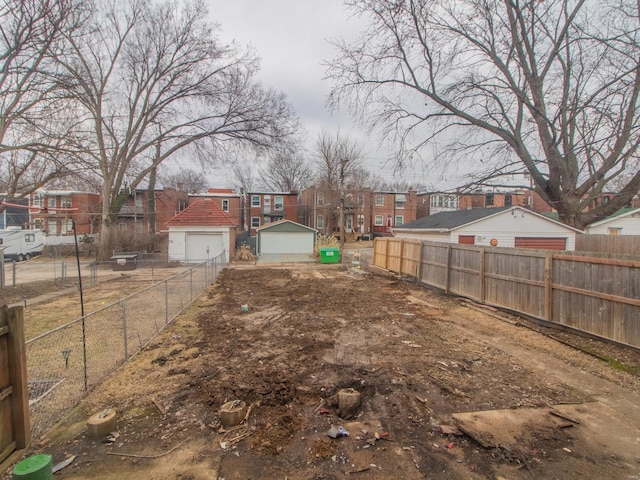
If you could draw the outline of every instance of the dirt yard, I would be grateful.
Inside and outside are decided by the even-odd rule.
[[[524,320],[483,309],[394,278],[345,267],[319,264],[306,266],[287,265],[280,268],[237,266],[226,269],[215,285],[142,352],[88,398],[31,452],[51,452],[55,464],[75,455],[74,461],[55,476],[62,479],[317,479],[359,478],[366,479],[640,479],[640,381],[635,372],[640,362],[638,352],[546,329],[532,330]],[[118,411],[117,429],[110,438],[89,438],[84,424],[89,415],[110,407]],[[238,399],[250,406],[246,424],[222,433],[218,411],[225,402]],[[361,393],[362,405],[354,418],[342,418],[336,403],[337,392],[350,387]],[[592,349],[607,362],[566,345],[575,342]],[[350,435],[332,438],[326,434],[332,426],[344,428]]]

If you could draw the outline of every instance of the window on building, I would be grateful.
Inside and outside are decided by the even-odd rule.
[[[138,210],[139,209],[143,208],[143,199],[142,194],[138,193],[135,193],[134,196],[134,200],[135,206]]]
[[[375,226],[383,226],[384,224],[384,222],[383,215],[377,215],[375,216],[375,220],[374,222]]]
[[[404,216],[401,215],[397,215],[395,218],[395,226],[399,226],[404,224]]]
[[[494,205],[494,194],[492,193],[486,193],[485,196],[485,206],[489,207]]]
[[[251,207],[260,207],[261,205],[260,195],[252,195],[251,198]]]
[[[72,208],[72,196],[68,195],[64,195],[66,196],[62,196],[61,201],[61,208]]]
[[[316,219],[316,228],[319,229],[324,229],[324,216],[322,215],[318,215]]]
[[[608,234],[612,236],[617,236],[621,234],[622,229],[620,228],[608,228]]]
[[[223,199],[222,202],[222,210],[225,212],[229,212],[229,200],[227,199]]]
[[[274,196],[274,209],[278,210],[282,210],[284,207],[284,203],[283,196]]]
[[[40,194],[34,194],[33,199],[33,206],[38,207],[44,207],[44,195]]]
[[[376,206],[380,206],[384,205],[384,195],[378,194],[375,197],[375,204]]]
[[[430,199],[430,206],[435,207],[457,209],[458,204],[457,200],[458,200],[456,195],[446,195],[432,195]]]
[[[364,197],[365,199],[364,193],[358,193],[357,198],[358,204],[360,205],[364,205]]]
[[[510,194],[506,194],[505,197],[505,206],[512,206],[512,195]]]
[[[52,196],[48,196],[50,197],[47,197],[47,207],[50,208],[55,208],[56,206],[56,197]]]
[[[324,193],[321,192],[317,194],[317,205],[324,205],[325,203],[325,198]]]
[[[395,208],[398,209],[404,209],[405,207],[406,200],[406,196],[404,195],[396,195],[395,198]]]
[[[63,219],[61,223],[61,233],[64,234],[69,234],[73,233],[73,227],[72,220],[70,219]]]
[[[260,217],[251,217],[251,228],[256,228],[260,227]]]

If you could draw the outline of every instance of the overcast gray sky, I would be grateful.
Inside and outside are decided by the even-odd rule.
[[[211,18],[221,25],[223,40],[230,41],[234,39],[242,45],[250,44],[261,58],[260,81],[267,87],[283,91],[303,123],[307,133],[306,147],[311,148],[322,129],[332,132],[339,130],[365,143],[366,166],[371,172],[393,182],[392,168],[382,166],[389,153],[378,149],[379,139],[366,137],[364,132],[357,129],[346,112],[331,112],[324,106],[331,86],[330,81],[324,80],[325,70],[321,63],[335,56],[335,49],[327,40],[339,37],[354,38],[363,27],[363,21],[353,17],[340,0],[208,0]],[[414,172],[407,172],[404,177],[409,181],[433,184],[435,180]]]

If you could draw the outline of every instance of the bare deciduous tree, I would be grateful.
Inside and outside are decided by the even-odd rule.
[[[342,53],[328,65],[328,73],[335,83],[330,99],[333,105],[346,104],[367,123],[383,128],[384,134],[399,141],[401,153],[418,155],[423,146],[447,145],[446,151],[467,162],[464,167],[479,173],[481,183],[517,172],[530,174],[535,191],[558,211],[562,222],[580,228],[611,214],[632,199],[640,187],[638,98],[640,94],[640,27],[638,3],[625,0],[553,0],[538,2],[471,0],[349,0],[350,7],[371,21],[366,34],[356,43],[336,42]],[[584,208],[624,174],[627,180],[612,201],[589,211]]]
[[[293,132],[298,126],[282,94],[265,90],[253,80],[258,61],[249,53],[242,53],[216,40],[203,2],[198,0],[181,2],[164,1],[151,3],[141,0],[124,1],[108,0],[95,3],[93,18],[80,36],[68,39],[73,56],[61,63],[65,69],[64,83],[80,106],[87,132],[87,151],[103,179],[103,198],[101,254],[109,251],[110,226],[124,199],[125,183],[134,188],[154,169],[172,155],[196,143],[207,150],[211,159],[228,143],[242,142],[265,148]]]
[[[82,17],[82,10],[76,0],[22,0],[18,1],[3,1],[0,5],[0,169],[3,173],[0,179],[0,191],[11,197],[21,197],[32,192],[54,178],[72,172],[75,158],[69,148],[69,140],[75,121],[67,109],[68,103],[54,81],[55,65],[52,58],[64,55],[64,38],[74,34]]]
[[[310,185],[313,180],[313,169],[309,162],[301,151],[291,148],[281,148],[275,150],[270,156],[268,162],[261,170],[260,178],[263,187],[267,190],[285,192],[293,190],[301,191]]]
[[[200,171],[190,168],[181,168],[178,170],[173,170],[160,175],[160,182],[166,187],[170,187],[178,189],[181,186],[184,191],[192,194],[205,192],[207,189],[207,182],[204,171],[200,170]]]
[[[327,192],[333,195],[337,193],[337,198],[327,198],[326,200],[331,206],[329,222],[331,223],[337,212],[338,222],[340,233],[340,247],[344,247],[345,239],[344,211],[345,207],[345,188],[351,179],[362,173],[362,166],[363,146],[348,136],[341,135],[338,131],[334,136],[323,130],[319,135],[316,144],[317,168],[316,173],[318,185]]]

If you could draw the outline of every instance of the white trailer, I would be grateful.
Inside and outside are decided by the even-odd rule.
[[[42,253],[44,245],[44,233],[40,230],[8,229],[0,229],[0,247],[4,247],[4,258],[10,260],[23,261]]]

